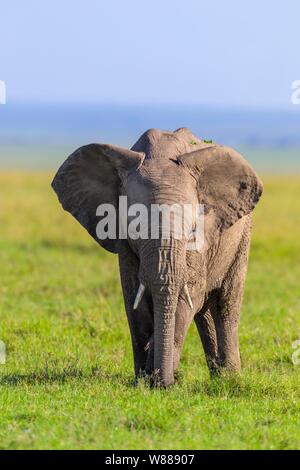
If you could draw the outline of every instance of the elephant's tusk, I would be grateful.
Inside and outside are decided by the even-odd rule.
[[[141,301],[145,291],[145,287],[141,282],[135,299],[135,300],[133,308],[135,310],[137,309]]]
[[[187,285],[186,283],[183,289],[186,299],[191,309],[193,309],[193,305],[189,292]]]

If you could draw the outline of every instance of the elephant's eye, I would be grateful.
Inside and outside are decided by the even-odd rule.
[[[242,191],[246,189],[247,189],[247,183],[243,181],[239,183],[241,184],[240,185],[239,190]]]

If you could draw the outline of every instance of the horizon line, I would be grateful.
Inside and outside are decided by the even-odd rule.
[[[295,106],[292,103],[285,107],[275,106],[264,106],[234,105],[223,104],[221,105],[202,103],[166,102],[145,102],[107,101],[97,101],[93,102],[88,100],[86,101],[58,101],[54,100],[50,101],[42,100],[17,100],[7,100],[5,105],[2,105],[0,109],[12,106],[26,106],[56,107],[60,106],[65,107],[87,107],[94,108],[98,107],[127,108],[137,109],[142,108],[155,109],[159,108],[172,109],[177,108],[189,110],[195,109],[196,110],[202,109],[206,111],[219,112],[225,111],[237,112],[268,113],[272,112],[279,113],[288,113],[295,114],[300,111],[300,106]]]

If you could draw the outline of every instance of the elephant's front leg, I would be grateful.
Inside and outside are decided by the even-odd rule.
[[[179,364],[182,350],[185,338],[189,327],[193,319],[194,313],[190,306],[189,306],[186,300],[180,297],[179,298],[176,313],[175,327],[174,348],[174,372],[178,369]]]
[[[144,374],[146,367],[149,346],[149,342],[153,334],[153,317],[149,303],[150,299],[145,294],[140,304],[136,310],[133,309],[134,302],[139,285],[138,275],[139,263],[138,259],[128,246],[124,246],[119,256],[119,262],[121,281],[126,311],[131,335],[134,360],[134,368],[136,377]]]
[[[215,325],[212,314],[213,305],[207,302],[200,312],[196,315],[194,319],[200,336],[209,370],[212,375],[218,372],[218,351],[217,336],[216,332]]]

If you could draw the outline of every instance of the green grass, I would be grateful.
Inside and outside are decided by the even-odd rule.
[[[265,178],[265,194],[255,213],[253,240],[240,329],[240,340],[243,368],[241,376],[210,380],[195,327],[191,327],[184,349],[178,383],[169,390],[149,390],[142,382],[136,389],[133,385],[132,360],[130,340],[121,294],[116,257],[99,248],[75,220],[62,211],[50,186],[50,177],[42,173],[8,173],[0,175],[0,222],[1,228],[0,251],[0,339],[7,344],[7,364],[0,366],[0,449],[50,448],[55,449],[78,448],[129,449],[295,449],[300,447],[299,413],[300,409],[299,367],[292,365],[292,342],[300,337],[300,236],[300,178]]]

